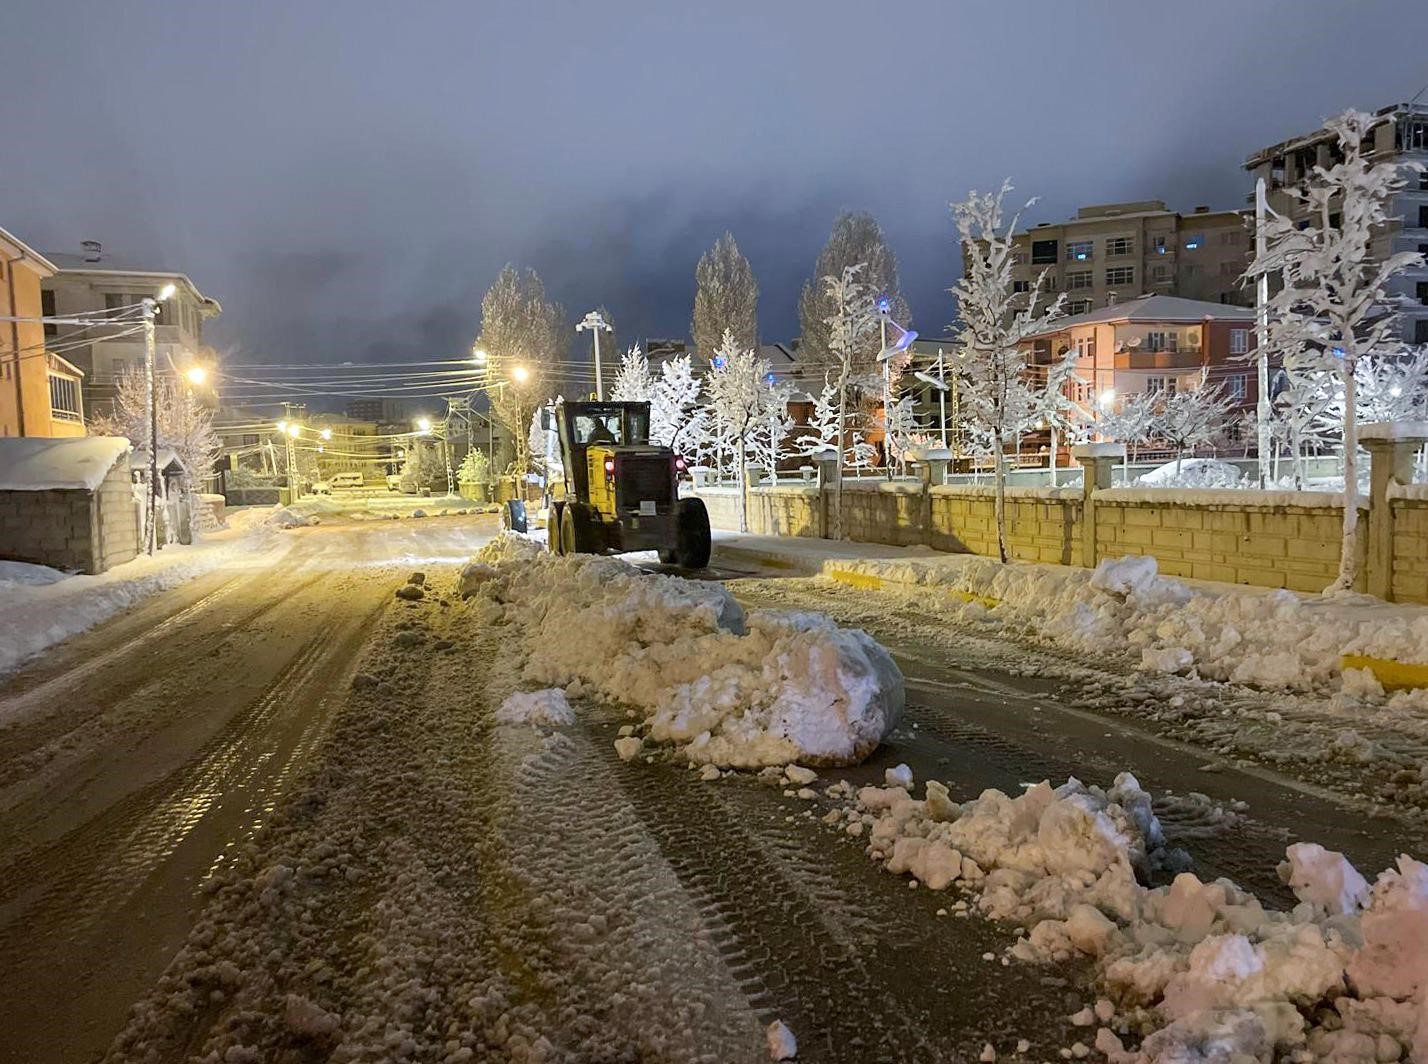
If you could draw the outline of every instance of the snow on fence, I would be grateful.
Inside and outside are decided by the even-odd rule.
[[[1337,575],[1343,508],[1342,495],[1318,492],[1109,488],[1097,490],[1008,487],[1006,494],[1009,551],[1015,559],[1092,567],[1100,560],[1132,554],[1153,555],[1166,575],[1310,592],[1322,591]],[[843,530],[850,541],[906,546],[922,545],[953,552],[995,556],[994,488],[868,481],[855,487],[845,480],[842,496]],[[1375,475],[1370,496],[1359,500],[1370,532],[1359,540],[1362,554],[1358,589],[1395,601],[1428,603],[1428,491]],[[834,527],[834,489],[801,486],[751,487],[748,496],[748,532],[766,535],[827,536]],[[738,513],[735,489],[700,489],[715,527],[737,530]]]

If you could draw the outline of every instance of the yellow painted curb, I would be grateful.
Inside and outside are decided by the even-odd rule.
[[[885,581],[879,576],[837,569],[828,570],[827,575],[836,581],[861,589],[880,590],[895,586],[910,591],[914,590],[943,591],[950,596],[964,602],[976,602],[992,609],[1000,604],[1000,600],[990,597],[954,589],[944,589],[894,581]]]
[[[1359,655],[1342,655],[1340,662],[1341,669],[1368,669],[1386,690],[1396,690],[1428,687],[1428,664],[1408,663]]]

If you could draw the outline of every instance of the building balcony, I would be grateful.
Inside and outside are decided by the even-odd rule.
[[[1141,350],[1118,352],[1114,355],[1114,368],[1129,370],[1179,369],[1193,369],[1203,365],[1201,348],[1190,348],[1176,351],[1147,351]]]

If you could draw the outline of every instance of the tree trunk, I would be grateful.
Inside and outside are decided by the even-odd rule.
[[[837,467],[834,488],[833,511],[833,540],[843,540],[842,476],[841,472],[846,452],[846,382],[840,374],[838,390],[837,441]]]
[[[1058,433],[1056,427],[1053,423],[1050,427],[1050,452],[1049,469],[1050,487],[1057,488]]]
[[[738,497],[738,507],[739,529],[741,533],[748,533],[746,498],[747,482],[747,466],[744,456],[743,438],[740,436],[736,462],[736,481]]]
[[[993,449],[995,484],[995,518],[997,533],[999,559],[1003,564],[1009,560],[1006,542],[1005,511],[1005,482],[1006,478],[1003,449],[1003,444],[999,434],[994,434]]]
[[[1358,514],[1356,388],[1354,369],[1356,359],[1344,357],[1341,371],[1344,387],[1343,439],[1344,507],[1341,553],[1338,578],[1326,589],[1326,593],[1346,592],[1352,590],[1358,571]]]

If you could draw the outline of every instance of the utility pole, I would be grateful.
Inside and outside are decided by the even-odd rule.
[[[157,445],[157,395],[155,375],[155,361],[156,349],[155,328],[156,300],[146,296],[142,302],[142,307],[145,349],[145,369],[146,399],[149,417],[149,434],[148,438],[150,487],[146,512],[147,538],[147,553],[151,556],[155,554],[157,547],[157,501],[160,489],[158,478]]]
[[[1256,283],[1257,401],[1257,438],[1259,485],[1261,489],[1268,489],[1270,477],[1270,410],[1267,329],[1268,319],[1268,275],[1261,271]],[[1266,236],[1265,232],[1267,205],[1265,180],[1260,176],[1255,185],[1255,211],[1256,221],[1255,240],[1256,260],[1262,260],[1266,252]]]
[[[596,401],[604,401],[603,392],[602,371],[600,349],[600,331],[613,332],[613,327],[603,319],[598,310],[591,310],[576,327],[576,332],[591,331],[593,335],[594,349],[594,368]]]

